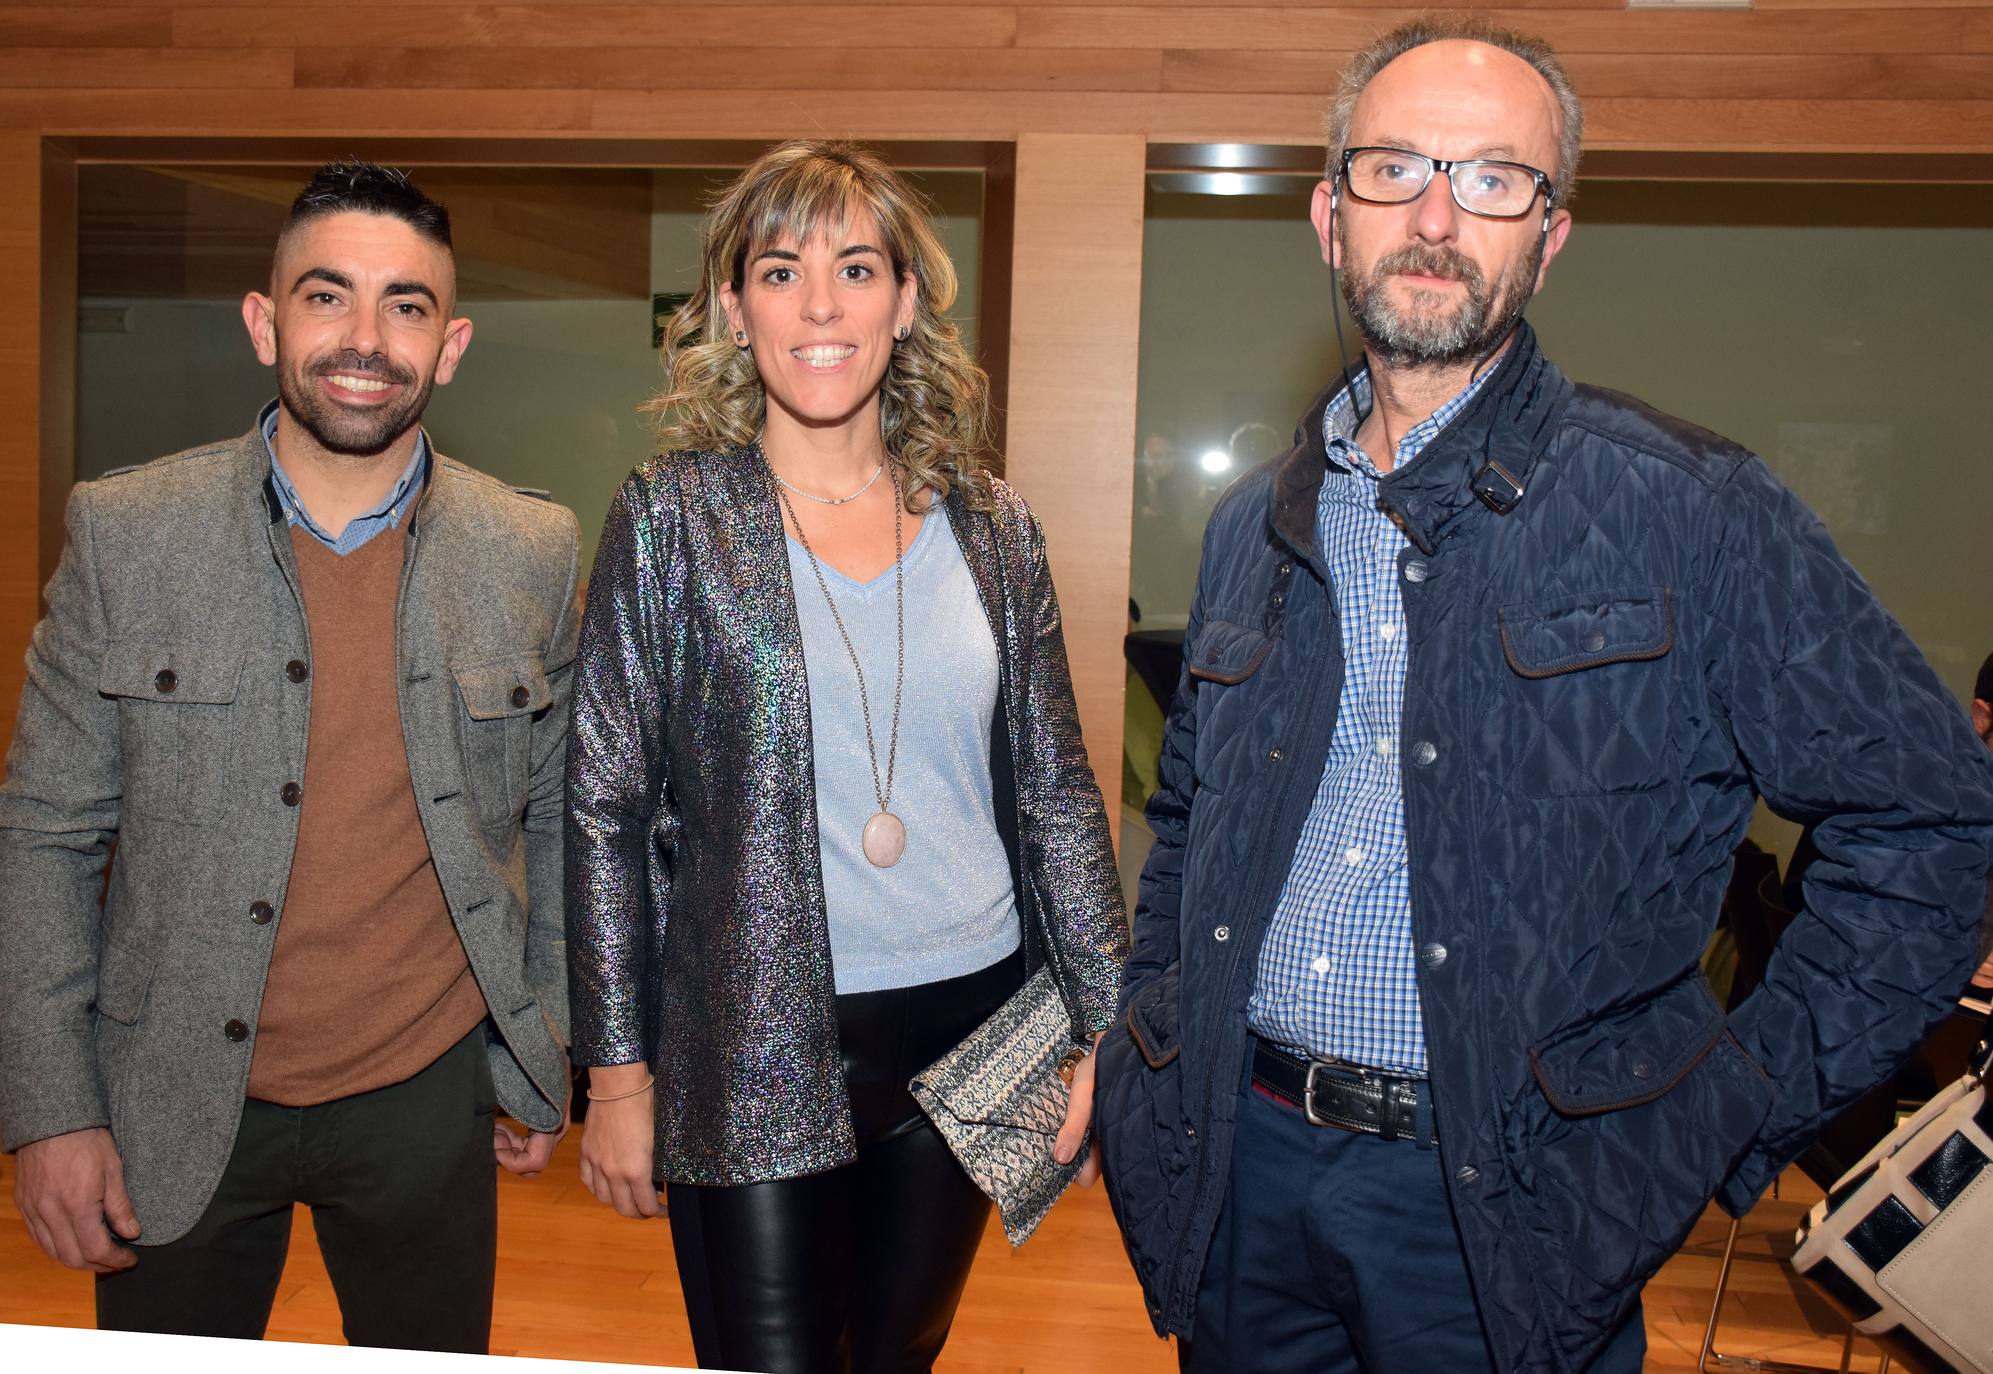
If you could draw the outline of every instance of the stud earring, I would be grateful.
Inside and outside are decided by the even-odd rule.
[[[904,342],[910,336],[910,328],[903,326],[896,331],[895,336],[896,341]]]
[[[745,347],[748,343],[748,336],[745,330],[737,330],[733,332],[736,344]]]

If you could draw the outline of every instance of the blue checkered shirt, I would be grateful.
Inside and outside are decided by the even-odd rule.
[[[258,423],[270,458],[272,482],[289,526],[302,526],[311,536],[342,557],[356,550],[387,529],[396,528],[419,493],[429,451],[426,433],[420,431],[410,463],[382,504],[371,511],[352,519],[335,539],[307,513],[275,452],[278,402],[272,401],[261,412]]]
[[[1416,985],[1398,740],[1406,674],[1405,626],[1397,557],[1409,542],[1379,502],[1377,466],[1354,441],[1356,416],[1346,389],[1324,414],[1325,443],[1329,459],[1318,501],[1317,538],[1338,606],[1345,676],[1331,746],[1260,956],[1247,1022],[1256,1035],[1305,1055],[1420,1076],[1426,1073],[1425,1045]],[[1499,363],[1401,439],[1395,465],[1406,468],[1475,395]],[[1372,386],[1366,370],[1355,377],[1354,391],[1367,406]]]

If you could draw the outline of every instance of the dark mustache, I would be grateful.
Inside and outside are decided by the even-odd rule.
[[[325,356],[314,360],[307,369],[308,376],[326,376],[338,373],[360,376],[402,384],[414,382],[414,373],[397,366],[383,355],[360,355],[350,349],[337,354]]]
[[[1462,282],[1473,288],[1480,288],[1483,283],[1482,273],[1476,264],[1459,251],[1435,245],[1412,245],[1387,255],[1379,261],[1375,272],[1380,276],[1402,273],[1413,273]]]

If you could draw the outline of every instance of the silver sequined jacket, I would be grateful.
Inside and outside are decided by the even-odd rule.
[[[809,702],[801,636],[777,496],[757,448],[679,453],[650,459],[626,480],[611,507],[587,592],[568,757],[566,842],[573,1062],[583,1066],[649,1061],[657,1078],[657,1176],[681,1184],[734,1185],[817,1172],[852,1161],[856,1148],[841,1070],[825,899],[819,861]],[[1013,864],[1028,968],[1050,964],[1081,1036],[1110,1024],[1126,945],[1125,919],[1103,804],[1081,739],[1057,604],[1038,523],[1015,492],[998,482],[994,510],[972,513],[955,496],[943,503],[999,645],[1002,729],[991,731],[997,817]]]

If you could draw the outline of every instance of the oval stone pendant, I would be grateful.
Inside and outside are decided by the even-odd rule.
[[[904,854],[906,843],[906,829],[900,818],[888,811],[882,811],[869,818],[862,832],[862,848],[866,858],[876,867],[887,868],[894,866]]]

